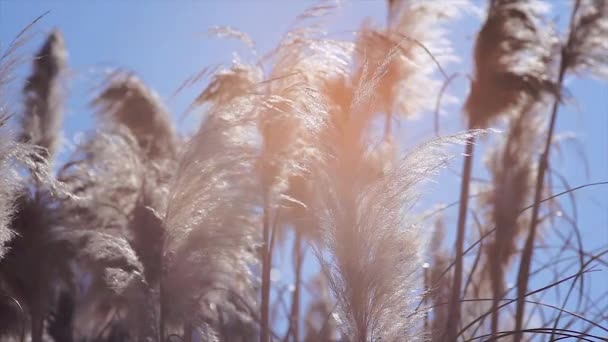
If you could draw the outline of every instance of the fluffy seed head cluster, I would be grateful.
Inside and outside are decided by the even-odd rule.
[[[14,63],[9,51],[0,50],[2,54],[0,58],[0,260],[5,252],[5,245],[11,238],[13,234],[10,228],[10,222],[14,207],[14,203],[16,188],[16,183],[17,174],[13,167],[13,155],[18,146],[15,142],[13,137],[7,126],[9,115],[9,111],[6,96],[6,86],[9,80],[9,75],[12,71]]]
[[[205,318],[192,314],[199,308],[214,302],[213,307],[220,307],[225,298],[234,293],[243,294],[243,288],[249,288],[248,266],[253,262],[254,227],[257,220],[255,205],[260,203],[257,197],[256,157],[260,148],[255,135],[255,117],[252,117],[253,108],[250,95],[242,94],[224,102],[215,102],[199,130],[187,145],[179,160],[176,172],[170,184],[167,208],[163,223],[167,229],[163,257],[163,267],[166,276],[162,285],[168,296],[169,313],[172,319],[200,324]]]
[[[471,127],[485,127],[495,118],[520,108],[526,101],[536,101],[548,92],[554,92],[551,69],[556,40],[552,33],[542,24],[540,15],[546,10],[547,5],[541,1],[496,0],[491,2],[487,18],[477,37],[474,54],[475,72],[470,93],[465,106],[469,121]]]
[[[269,76],[268,86],[262,102],[262,108],[259,119],[259,127],[263,140],[263,183],[270,186],[273,197],[295,190],[294,184],[298,178],[305,177],[310,171],[310,166],[319,160],[321,155],[317,141],[328,120],[328,112],[322,92],[326,80],[341,76],[346,73],[349,44],[343,44],[333,41],[311,37],[307,34],[293,32],[273,54],[273,58],[276,62]]]
[[[15,189],[15,181],[16,173],[12,166],[11,151],[15,148],[14,143],[10,140],[10,136],[6,131],[6,118],[2,117],[0,125],[0,259],[5,252],[4,248],[4,244],[9,241],[12,236],[11,230],[9,228],[9,224],[13,208],[14,195]]]
[[[525,225],[519,211],[529,203],[532,188],[535,174],[534,164],[540,145],[539,137],[542,124],[538,111],[541,106],[537,103],[533,103],[523,109],[516,115],[507,119],[508,127],[504,137],[499,145],[491,151],[487,163],[492,179],[491,191],[480,199],[481,203],[486,203],[491,207],[490,222],[494,222],[496,231],[495,241],[497,245],[488,244],[488,251],[497,257],[503,266],[507,265],[515,252],[517,237]]]
[[[171,155],[175,153],[175,134],[173,126],[167,111],[161,103],[156,93],[146,87],[138,78],[131,74],[119,71],[110,75],[103,90],[92,102],[93,106],[97,107],[100,115],[117,124],[126,126],[136,138],[141,148],[151,157]]]
[[[3,244],[10,236],[7,226],[15,196],[18,189],[19,178],[15,168],[19,165],[28,167],[33,171],[37,171],[37,176],[42,177],[47,170],[44,165],[37,165],[32,160],[45,162],[50,153],[54,152],[58,139],[58,131],[61,121],[59,79],[67,57],[61,34],[56,30],[51,32],[33,61],[32,74],[28,79],[23,89],[25,102],[22,120],[22,130],[20,138],[14,137],[8,123],[9,118],[14,114],[11,110],[7,96],[7,86],[11,83],[14,69],[23,61],[17,53],[28,39],[31,27],[39,18],[22,30],[8,46],[0,51],[0,172],[0,221],[0,251]]]
[[[460,135],[437,140],[418,147],[404,158],[391,163],[384,169],[370,168],[370,162],[377,151],[364,148],[369,144],[364,136],[360,136],[360,140],[351,140],[349,147],[334,141],[326,151],[327,159],[316,174],[315,191],[320,197],[316,199],[317,222],[322,233],[321,247],[316,251],[328,278],[331,290],[338,303],[339,323],[346,336],[353,341],[384,341],[415,340],[418,336],[410,333],[421,313],[414,310],[411,305],[417,298],[416,290],[421,285],[416,282],[419,256],[421,252],[420,231],[407,214],[419,196],[415,189],[418,184],[431,176],[447,162],[449,156],[441,151],[441,147],[448,143],[462,143],[468,135]],[[349,127],[334,127],[329,135],[340,140]],[[351,121],[356,121],[357,117],[350,117]],[[397,323],[395,317],[401,318]]]
[[[62,123],[62,110],[61,106],[62,88],[60,83],[63,70],[66,64],[67,54],[61,33],[55,30],[50,34],[33,61],[33,68],[31,76],[27,80],[23,90],[25,98],[24,114],[22,118],[22,127],[21,140],[38,146],[47,150],[50,158],[54,155],[60,141],[60,127]]]
[[[389,21],[386,29],[375,28],[370,24],[364,25],[360,30],[356,44],[357,62],[360,66],[359,75],[359,82],[370,84],[374,83],[375,94],[380,98],[377,104],[379,111],[407,116],[414,116],[426,110],[433,109],[435,98],[432,94],[437,94],[442,83],[436,76],[438,72],[443,72],[440,66],[456,60],[451,44],[443,25],[456,18],[464,11],[471,10],[472,6],[467,0],[462,1],[437,2],[421,1],[393,1],[389,9]]]
[[[586,72],[597,77],[605,78],[608,77],[608,44],[605,38],[608,34],[608,1],[602,0],[583,0],[579,1],[575,1],[576,11],[571,28],[570,36],[567,42],[564,57],[566,60],[565,64],[569,67],[579,72]]]
[[[203,121],[193,136],[180,137],[158,95],[133,74],[120,70],[109,75],[91,103],[97,118],[97,130],[81,141],[54,177],[48,167],[58,144],[61,120],[60,81],[67,57],[60,33],[53,31],[34,60],[32,73],[24,88],[25,102],[20,143],[5,133],[6,109],[0,107],[0,258],[0,290],[23,305],[32,341],[39,342],[48,336],[56,340],[161,341],[179,337],[186,341],[251,341],[261,329],[261,336],[276,334],[268,317],[270,301],[283,295],[270,275],[275,234],[294,235],[294,247],[312,246],[323,274],[313,280],[312,301],[298,300],[307,287],[299,265],[295,273],[286,340],[327,341],[338,339],[356,342],[387,341],[443,340],[453,298],[461,299],[460,284],[449,289],[465,273],[449,273],[450,259],[442,248],[442,230],[438,230],[430,244],[433,268],[423,275],[428,292],[424,293],[420,257],[425,252],[424,231],[412,211],[420,195],[420,184],[431,178],[452,159],[445,146],[468,143],[485,131],[479,130],[438,138],[402,154],[399,136],[386,127],[384,140],[377,142],[379,116],[386,113],[387,121],[413,116],[435,107],[442,65],[455,60],[443,23],[475,7],[467,0],[433,1],[390,1],[387,27],[380,29],[366,22],[352,42],[328,37],[319,22],[337,7],[323,2],[302,13],[275,49],[251,63],[235,58],[231,66],[216,70],[189,109],[203,112]],[[476,262],[486,266],[477,280],[474,265],[467,282],[479,296],[480,282],[491,280],[496,311],[507,266],[514,255],[523,219],[519,210],[528,202],[537,158],[541,108],[547,95],[559,95],[554,84],[555,37],[541,18],[547,7],[539,0],[492,0],[474,50],[475,75],[465,107],[471,128],[482,127],[504,117],[508,131],[488,159],[492,189],[480,198],[489,224],[497,229],[491,242],[483,241]],[[576,0],[573,23],[561,54],[567,69],[606,73],[607,0]],[[14,333],[18,307],[0,298],[0,333]],[[209,32],[219,37],[236,38],[253,50],[256,42],[237,29],[216,27]],[[432,296],[433,313],[415,306],[425,296]],[[33,176],[20,188],[19,168]],[[457,309],[461,324],[473,316]],[[300,303],[308,303],[306,318],[300,318]],[[0,63],[0,86],[5,83],[4,63]],[[306,255],[294,253],[294,264],[302,263]],[[207,74],[205,70],[186,83],[193,84]],[[255,275],[261,263],[262,287]],[[476,316],[489,305],[476,305]],[[426,316],[424,332],[420,328],[421,317]],[[306,333],[300,333],[298,323],[306,325]]]

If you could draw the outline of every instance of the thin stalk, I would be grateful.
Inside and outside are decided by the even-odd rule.
[[[43,311],[41,308],[41,298],[45,297],[42,288],[44,281],[40,281],[45,277],[38,273],[35,277],[35,283],[38,284],[36,289],[38,293],[37,302],[32,304],[31,321],[31,342],[43,342],[44,318]],[[42,181],[35,176],[35,186],[34,201],[37,207],[41,201],[41,185]]]
[[[269,313],[270,291],[270,277],[271,259],[269,237],[270,239],[270,212],[268,195],[266,192],[264,196],[263,221],[263,235],[262,258],[262,276],[261,301],[260,342],[269,342]]]
[[[515,322],[515,333],[513,339],[515,341],[521,341],[523,334],[522,328],[525,305],[525,294],[527,290],[529,279],[529,273],[534,250],[534,244],[537,228],[539,221],[539,214],[546,171],[548,166],[549,157],[561,95],[557,94],[552,106],[551,115],[543,153],[539,156],[538,169],[531,218],[527,236],[520,263],[517,281],[517,298]],[[562,60],[559,73],[557,85],[561,88],[566,69],[566,64],[563,57],[564,53],[562,53]]]
[[[426,306],[430,294],[428,270],[428,268],[427,264],[423,266],[424,284],[424,298],[423,296],[424,303]],[[428,311],[425,311],[424,316],[424,330],[425,334],[430,332],[429,317]]]
[[[469,192],[472,170],[474,147],[475,137],[469,137],[466,142],[461,185],[459,211],[457,231],[456,246],[455,267],[452,288],[448,313],[448,318],[446,334],[449,341],[455,341],[458,330],[458,325],[460,321],[461,313],[460,290],[462,286],[463,270],[463,258],[464,242],[466,230],[466,220],[468,205]]]
[[[295,342],[299,341],[299,323],[300,301],[300,294],[302,270],[303,261],[302,248],[302,239],[300,230],[296,230],[293,250],[294,256],[295,276],[294,285],[294,290],[292,298],[290,324],[293,341]]]
[[[492,268],[491,273],[491,278],[493,299],[492,303],[491,326],[491,339],[492,341],[497,339],[497,335],[499,331],[498,327],[499,315],[499,304],[503,290],[502,289],[503,278],[499,256],[503,255],[502,249],[502,243],[498,242],[493,246],[497,249],[490,255],[491,260],[490,264]]]
[[[160,278],[158,282],[159,290],[159,298],[158,305],[160,306],[159,310],[158,325],[158,342],[164,342],[166,334],[165,325],[165,321],[167,318],[167,304],[166,306],[167,296],[165,287],[166,269],[165,262],[164,253],[166,249],[166,232],[162,237],[161,249],[159,253],[158,263],[160,264],[161,268]]]
[[[534,198],[529,230],[519,267],[517,285],[517,300],[515,322],[515,330],[514,341],[521,341],[523,334],[522,330],[525,307],[524,295],[527,290],[529,279],[529,274],[533,253],[536,231],[539,221],[539,215],[542,193],[546,171],[548,167],[549,157],[559,105],[561,101],[561,89],[564,77],[569,65],[569,49],[574,38],[575,28],[575,20],[581,1],[577,0],[571,13],[569,35],[566,45],[562,47],[561,51],[559,72],[556,84],[557,94],[554,100],[551,112],[551,116],[543,152],[539,158],[538,168]]]

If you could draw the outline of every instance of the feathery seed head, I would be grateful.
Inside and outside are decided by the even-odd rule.
[[[437,71],[444,72],[439,65],[457,61],[443,24],[460,16],[461,12],[473,7],[468,1],[402,1],[391,5],[389,9],[389,22],[385,31],[366,24],[360,29],[356,45],[356,58],[359,68],[355,77],[363,84],[375,84],[374,88],[379,98],[376,105],[379,111],[412,117],[434,107],[436,98],[432,94],[438,93],[442,82],[435,78]]]
[[[12,137],[6,126],[6,122],[3,117],[4,113],[0,113],[0,260],[5,252],[4,245],[13,237],[13,232],[9,229],[14,207],[14,201],[18,189],[17,184],[18,175],[14,167],[14,155],[15,150],[21,148],[12,139]]]
[[[416,339],[410,333],[422,313],[413,311],[412,305],[416,299],[415,291],[420,285],[416,278],[422,246],[419,239],[420,229],[407,213],[419,196],[415,189],[418,184],[432,175],[448,161],[449,155],[442,151],[442,146],[451,143],[462,143],[469,135],[465,134],[435,140],[419,147],[375,177],[371,177],[364,166],[370,155],[360,148],[358,155],[331,148],[327,152],[329,157],[315,180],[318,187],[315,210],[323,237],[316,252],[327,275],[332,292],[338,303],[342,331],[353,341],[387,340],[394,341]],[[469,133],[479,135],[480,130]],[[395,317],[401,317],[396,324]]]
[[[581,0],[574,5],[578,7],[571,25],[572,31],[566,44],[565,55],[567,66],[579,72],[589,72],[593,75],[602,78],[608,78],[608,43],[606,39],[608,35],[608,1],[604,0]]]
[[[137,140],[141,148],[151,157],[167,157],[176,154],[176,137],[169,113],[156,93],[146,87],[144,83],[135,76],[129,73],[118,71],[109,76],[103,91],[92,101],[93,106],[97,108],[99,114],[102,118],[119,125],[124,125],[130,130]]]
[[[63,70],[66,66],[67,54],[60,31],[54,30],[48,37],[33,61],[32,73],[28,78],[23,90],[25,101],[22,119],[22,130],[20,140],[40,147],[46,150],[48,154],[45,159],[50,160],[56,151],[59,143],[62,120],[62,99],[61,78]]]
[[[474,51],[475,73],[470,92],[465,106],[471,127],[485,127],[496,117],[521,107],[525,101],[537,101],[545,94],[555,92],[551,69],[556,43],[555,37],[542,21],[542,15],[546,7],[542,1],[499,0],[493,1],[486,20],[478,35]]]
[[[253,261],[254,227],[257,222],[255,206],[259,204],[256,180],[256,158],[259,152],[255,137],[255,120],[251,116],[254,108],[248,98],[241,95],[222,105],[214,106],[197,133],[188,143],[179,159],[178,166],[170,185],[166,212],[163,219],[166,230],[163,259],[165,275],[162,286],[167,292],[170,321],[193,322],[201,319],[203,302],[211,300],[216,305],[222,305],[222,299],[233,290],[241,294],[239,286],[244,281],[248,282],[249,266]],[[218,298],[210,297],[220,288]]]

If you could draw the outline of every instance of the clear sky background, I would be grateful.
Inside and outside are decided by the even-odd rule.
[[[298,14],[315,3],[308,1],[233,0],[169,1],[54,1],[0,0],[0,43],[4,48],[20,30],[42,13],[50,11],[35,27],[37,34],[20,52],[26,56],[37,50],[45,34],[56,26],[63,32],[69,54],[70,78],[64,130],[64,146],[69,151],[70,143],[79,133],[90,128],[93,121],[92,112],[88,105],[105,69],[119,67],[134,71],[149,86],[157,91],[178,119],[202,88],[202,84],[187,89],[174,96],[175,92],[186,79],[209,65],[230,64],[235,50],[243,61],[253,60],[254,56],[238,42],[213,39],[204,34],[211,26],[229,25],[248,33],[256,42],[259,55],[269,51],[289,28]],[[552,166],[562,173],[572,187],[586,183],[608,180],[608,87],[605,82],[572,78],[567,80],[571,101],[560,109],[557,126],[559,134],[575,135],[578,143],[566,143],[562,153],[552,153]],[[583,189],[576,193],[580,226],[586,247],[590,249],[608,244],[608,186]],[[330,23],[329,33],[343,37],[358,28],[364,18],[369,17],[379,23],[384,23],[386,16],[385,1],[344,1],[341,9]],[[470,15],[452,24],[450,32],[463,63],[445,66],[448,71],[471,71],[469,55],[481,19]],[[420,204],[421,209],[428,209],[432,204],[453,202],[458,199],[459,179],[453,173],[446,172],[430,188],[426,197]],[[398,128],[399,139],[410,145],[432,136],[433,123],[430,114],[416,120],[406,121]],[[441,121],[443,134],[463,129],[459,103],[448,107]],[[18,69],[9,99],[18,100],[23,78],[30,70],[27,63]],[[600,275],[594,275],[594,290],[605,290],[608,285],[608,271],[603,269]],[[469,85],[463,79],[451,85],[449,92],[462,99]],[[556,0],[551,3],[556,7],[555,19],[568,18],[565,8],[568,0]],[[180,120],[180,130],[192,132],[196,127],[192,120]],[[446,223],[456,224],[456,210],[446,212]],[[481,179],[486,176],[481,163],[476,163],[476,173]],[[460,170],[461,159],[454,161],[452,170]],[[554,229],[570,229],[558,221]],[[563,187],[556,182],[557,189]]]

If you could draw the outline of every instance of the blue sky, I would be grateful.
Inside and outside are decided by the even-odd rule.
[[[187,78],[209,65],[229,64],[236,50],[244,60],[251,58],[250,52],[237,42],[212,39],[204,34],[213,25],[230,25],[247,33],[257,42],[257,49],[261,54],[270,50],[288,29],[296,16],[314,2],[308,1],[264,1],[260,0],[196,1],[66,1],[20,1],[0,0],[0,43],[4,47],[29,22],[46,11],[51,11],[35,28],[36,34],[21,52],[26,55],[35,51],[45,33],[56,27],[63,32],[69,53],[70,77],[64,132],[66,141],[70,141],[76,133],[91,127],[92,115],[88,103],[104,69],[120,67],[134,71],[163,98],[176,117],[181,115],[203,85],[189,88],[175,96],[171,96]],[[592,182],[608,180],[608,87],[605,81],[571,78],[566,81],[571,97],[569,104],[560,109],[557,129],[560,134],[570,133],[576,136],[587,158],[588,168],[584,164],[574,143],[566,144],[562,154],[553,153],[552,166],[563,174],[571,186]],[[576,193],[580,226],[587,246],[591,248],[608,244],[608,186],[584,189]],[[371,17],[377,22],[384,22],[386,16],[385,1],[360,1],[343,2],[343,7],[329,28],[330,33],[339,34],[356,29],[364,17]],[[469,62],[472,41],[480,20],[470,16],[452,26],[451,34],[455,40],[456,50],[465,62],[447,67],[449,71],[471,70]],[[439,202],[452,202],[458,198],[458,178],[447,171],[428,191],[429,195],[420,204],[423,209]],[[399,129],[399,138],[409,144],[422,141],[432,135],[432,120],[424,116],[417,120],[404,122]],[[460,106],[454,104],[442,118],[442,132],[453,132],[462,129]],[[18,99],[19,83],[30,68],[26,63],[17,70],[17,83],[12,85],[12,98]],[[461,98],[466,92],[466,81],[457,81],[450,88],[450,92]],[[608,282],[608,274],[605,270],[599,275],[594,275],[594,287],[599,290]],[[566,0],[555,0],[556,18],[565,18]],[[193,131],[192,120],[181,121],[180,128],[187,131]],[[446,222],[455,222],[456,211],[447,211]],[[476,174],[484,178],[482,163],[477,162]],[[452,169],[459,170],[461,161],[455,160]],[[555,229],[567,229],[565,225],[558,223]]]

